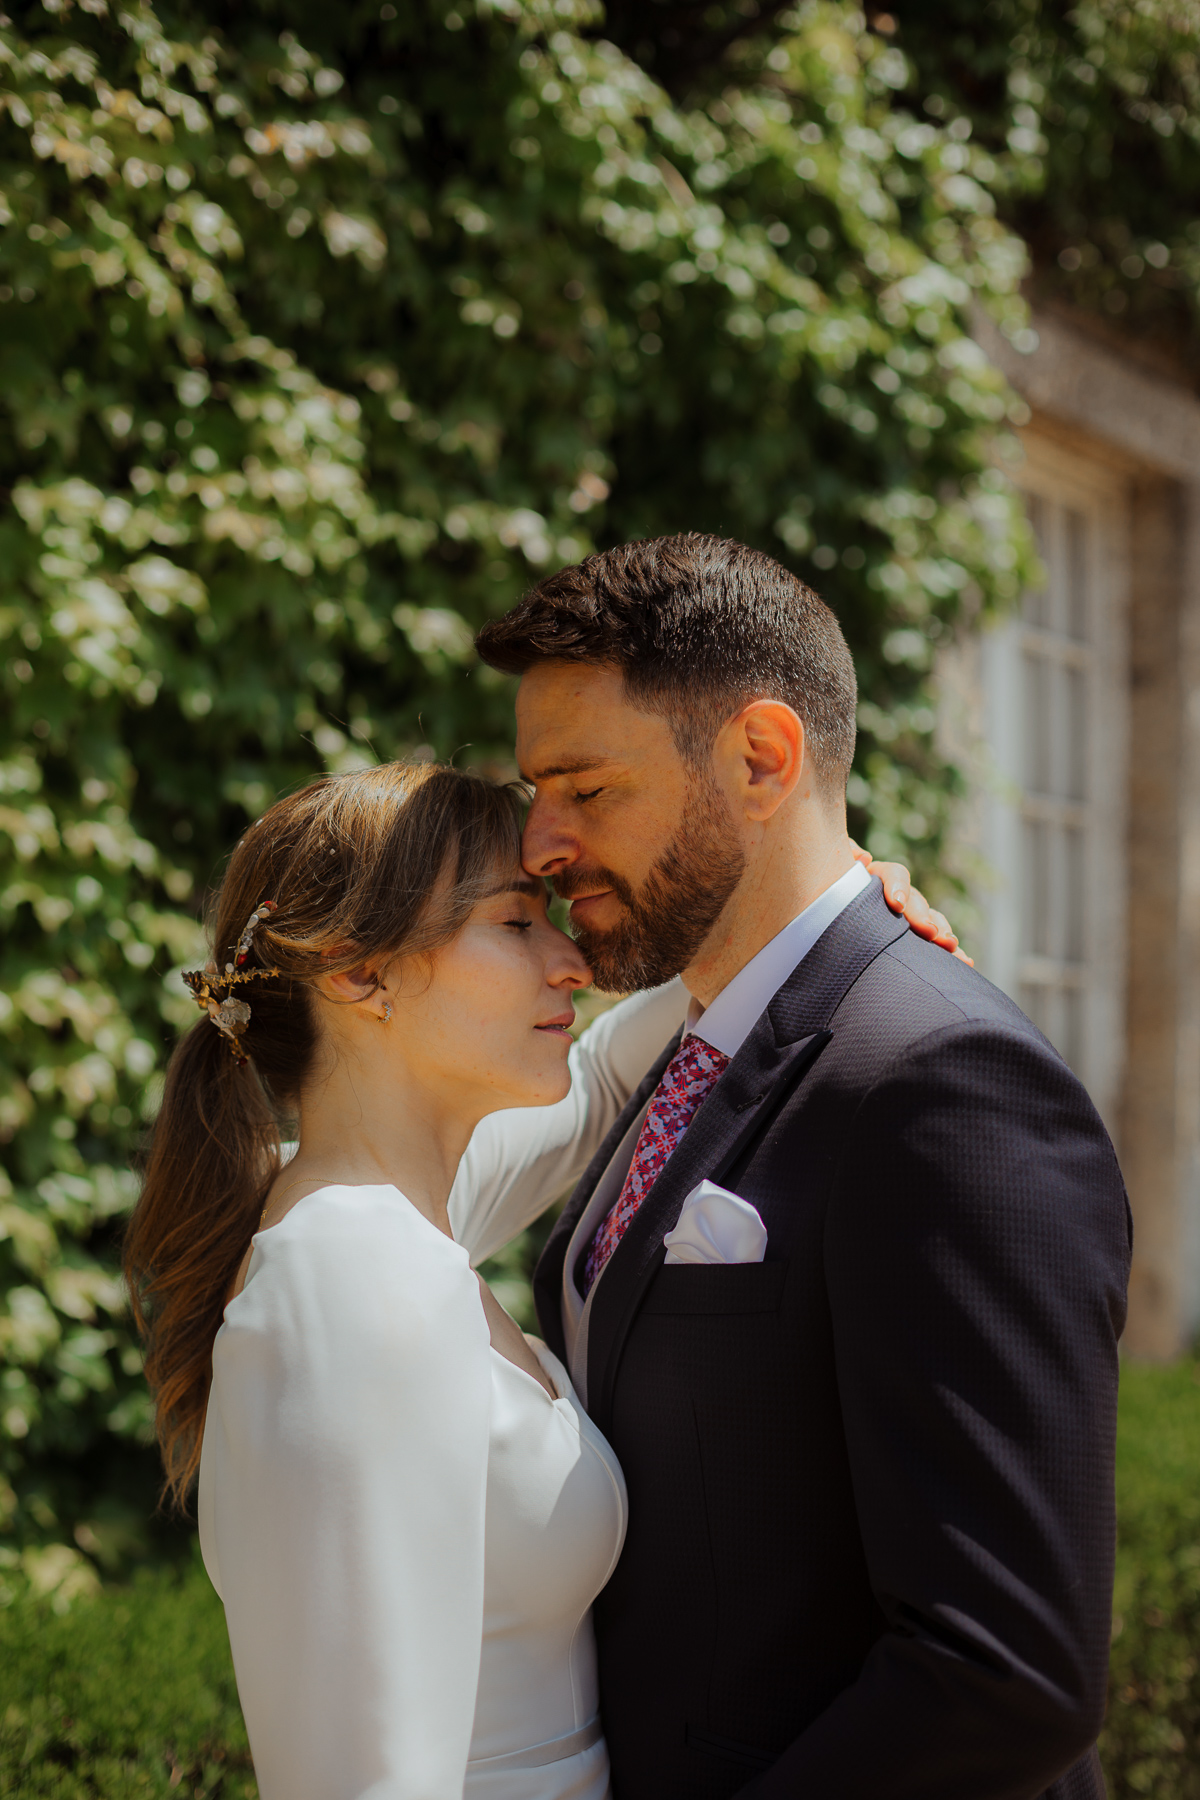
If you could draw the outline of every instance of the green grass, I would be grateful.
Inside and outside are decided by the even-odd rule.
[[[38,1800],[143,1800],[147,1796],[195,1796],[199,1800],[253,1800],[257,1794],[229,1658],[222,1610],[196,1557],[184,1570],[154,1569],[57,1614],[49,1601],[18,1598],[0,1614],[0,1794]],[[1111,1800],[1200,1800],[1200,1362],[1188,1361],[1168,1370],[1128,1365],[1123,1375],[1118,1478],[1120,1529],[1109,1718],[1102,1745]]]

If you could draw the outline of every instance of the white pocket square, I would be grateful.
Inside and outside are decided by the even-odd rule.
[[[716,1265],[760,1262],[764,1259],[767,1242],[767,1231],[756,1209],[745,1200],[706,1178],[687,1195],[675,1229],[665,1235],[666,1264]]]

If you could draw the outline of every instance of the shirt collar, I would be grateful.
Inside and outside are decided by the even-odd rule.
[[[746,963],[705,1010],[694,997],[690,1000],[684,1036],[693,1033],[732,1059],[783,983],[852,900],[869,885],[871,878],[858,860],[847,873],[832,884]]]

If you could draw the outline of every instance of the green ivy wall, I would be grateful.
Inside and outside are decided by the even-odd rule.
[[[1027,532],[1007,478],[1024,412],[971,340],[971,308],[983,305],[1019,338],[1026,253],[1014,219],[1041,179],[994,123],[1016,100],[1001,81],[979,130],[954,67],[833,0],[812,0],[735,33],[696,78],[667,87],[654,46],[617,46],[590,0],[403,0],[399,5],[17,3],[0,36],[0,915],[0,1525],[11,1561],[56,1538],[113,1567],[133,1548],[153,1481],[146,1399],[114,1264],[135,1154],[173,1034],[192,1015],[177,971],[198,957],[201,901],[231,841],[279,791],[323,769],[433,751],[503,770],[510,759],[509,687],[473,662],[471,632],[546,569],[628,536],[699,527],[761,544],[817,585],[837,608],[857,657],[863,693],[853,819],[875,848],[936,872],[958,779],[934,747],[930,668],[956,623],[1010,602],[1031,565]]]

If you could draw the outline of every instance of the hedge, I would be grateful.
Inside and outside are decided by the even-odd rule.
[[[1112,1790],[1118,1796],[1150,1796],[1152,1800],[1200,1800],[1200,1360],[1188,1359],[1169,1369],[1127,1364],[1123,1370],[1118,1459],[1119,1550],[1115,1592],[1109,1718],[1102,1746]]]
[[[222,1611],[193,1550],[180,1563],[145,1571],[135,1583],[65,1603],[10,1580],[7,1610],[0,1610],[0,1665],[5,1669],[4,1712],[0,1714],[0,1793],[58,1800],[114,1800],[179,1792],[217,1800],[250,1800],[256,1793],[229,1660]],[[1121,1401],[1118,1480],[1120,1537],[1108,1722],[1101,1745],[1112,1800],[1198,1800],[1200,1789],[1200,1361],[1190,1360],[1173,1369],[1126,1366]],[[42,1568],[41,1585],[52,1590],[55,1574],[78,1580],[81,1564]]]
[[[5,1669],[0,1712],[0,1793],[28,1800],[146,1800],[150,1796],[193,1796],[207,1800],[251,1800],[257,1793],[230,1660],[223,1611],[197,1558],[182,1571],[169,1567],[144,1572],[134,1583],[55,1611],[51,1600],[21,1596],[0,1614],[0,1664]]]

